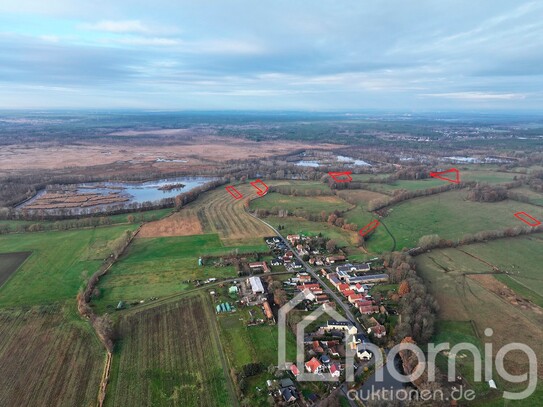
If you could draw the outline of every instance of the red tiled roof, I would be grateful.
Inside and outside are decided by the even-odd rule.
[[[321,364],[314,356],[310,361],[306,362],[305,365],[308,370],[313,373],[321,366]]]
[[[300,374],[299,370],[295,364],[292,364],[290,368],[291,372],[296,376],[298,376]]]
[[[352,290],[349,289],[347,290],[342,291],[342,294],[346,297],[350,297],[348,296],[353,295],[356,293]]]
[[[339,291],[341,291],[349,289],[349,284],[343,283],[342,283],[337,286],[337,287]]]
[[[348,300],[349,298],[349,301],[359,300],[363,298],[363,295],[361,294],[351,294],[353,295],[349,295]]]

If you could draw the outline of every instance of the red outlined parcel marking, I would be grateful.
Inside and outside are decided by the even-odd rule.
[[[377,220],[374,220],[371,222],[361,229],[360,228],[359,234],[364,237],[365,236],[377,228],[380,224],[381,223]]]
[[[528,225],[533,227],[541,225],[541,221],[533,217],[525,212],[518,212],[514,214],[515,217]],[[527,218],[533,222],[534,223],[531,223],[527,220],[524,218]]]
[[[342,172],[330,172],[328,173],[334,180],[335,181],[340,183],[353,181],[352,180],[352,176],[351,178],[352,171],[346,171]]]
[[[251,185],[257,189],[257,194],[260,196],[262,196],[266,194],[268,190],[268,187],[262,180],[258,179],[255,181],[250,183]],[[258,186],[255,184],[259,184],[259,183],[263,185],[265,189],[264,190],[262,189]]]
[[[224,188],[236,199],[241,199],[243,196],[235,187],[230,185]]]
[[[431,172],[430,175],[432,177],[449,182],[457,184],[461,183],[460,182],[460,174],[459,170],[455,168],[451,168],[451,169],[445,171],[435,172]],[[453,179],[442,176],[450,173],[454,173],[455,178]]]

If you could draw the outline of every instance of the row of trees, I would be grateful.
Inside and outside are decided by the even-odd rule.
[[[478,184],[478,185],[468,191],[467,195],[467,199],[472,201],[479,202],[496,202],[501,201],[507,199],[507,190],[500,186],[482,185]]]
[[[384,254],[384,263],[391,282],[399,283],[402,289],[400,295],[400,300],[398,304],[398,309],[401,316],[401,322],[396,326],[395,331],[396,339],[399,341],[406,337],[412,337],[418,344],[426,344],[430,340],[434,333],[436,315],[439,308],[438,304],[434,297],[429,293],[423,281],[416,273],[416,268],[415,263],[411,256],[404,252],[394,252]]]
[[[419,197],[428,196],[441,193],[452,190],[465,188],[467,186],[472,184],[465,183],[455,184],[451,183],[446,185],[425,189],[408,191],[408,190],[403,189],[395,191],[392,197],[386,197],[374,199],[368,202],[368,211],[374,211],[379,210],[391,205],[393,205],[403,201]]]
[[[112,353],[114,345],[116,333],[111,319],[107,314],[100,316],[96,315],[90,305],[92,297],[98,294],[97,285],[101,277],[107,273],[110,268],[128,246],[137,232],[133,234],[131,230],[126,230],[119,238],[112,242],[110,246],[111,250],[111,254],[109,258],[105,260],[100,269],[91,276],[83,290],[78,293],[77,298],[78,310],[80,315],[89,319],[98,336],[104,345],[108,352]]]
[[[522,226],[512,227],[500,230],[492,230],[482,231],[472,234],[466,234],[462,236],[462,238],[454,240],[443,239],[437,234],[423,236],[418,240],[419,247],[410,251],[411,255],[417,255],[431,249],[456,247],[469,244],[478,243],[504,238],[516,237],[516,236],[543,232],[543,225],[533,227],[527,226]]]

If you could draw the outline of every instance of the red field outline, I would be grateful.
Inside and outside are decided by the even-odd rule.
[[[243,196],[234,186],[231,185],[227,186],[224,188],[237,200],[238,200],[244,197]],[[236,193],[237,195],[237,196],[235,195]]]
[[[514,214],[515,217],[528,225],[532,227],[538,226],[541,225],[542,222],[530,215],[525,212],[518,212]],[[524,216],[535,222],[533,224],[522,218],[521,216]]]
[[[259,196],[263,196],[267,193],[269,188],[268,187],[261,179],[258,179],[250,183],[253,187],[257,189],[257,193]],[[258,186],[254,184],[261,183],[265,188],[265,190],[263,190]]]
[[[352,171],[345,171],[341,172],[328,172],[328,173],[334,180],[335,181],[339,183],[351,182],[352,180],[352,178],[350,174],[352,174]],[[348,178],[344,179],[338,178],[342,176],[346,176]]]
[[[374,220],[368,224],[361,229],[360,228],[359,234],[364,237],[365,236],[377,228],[380,224],[379,220]]]
[[[430,176],[438,179],[457,184],[461,183],[460,182],[460,174],[459,170],[455,168],[452,168],[447,170],[438,172],[430,172]],[[454,173],[456,174],[456,178],[455,180],[448,178],[440,176],[448,173]]]

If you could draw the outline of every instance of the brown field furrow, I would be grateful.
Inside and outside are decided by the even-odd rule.
[[[0,405],[13,406],[32,406],[43,405],[52,406],[79,405],[86,406],[95,403],[102,361],[100,344],[90,331],[84,331],[78,326],[79,321],[73,323],[65,319],[61,310],[52,309],[40,314],[34,310],[25,313],[4,311],[0,320],[0,331],[7,335],[0,335],[0,389]]]
[[[175,304],[167,304],[128,315],[120,320],[120,326],[122,345],[120,352],[116,357],[120,358],[117,368],[119,374],[112,374],[114,392],[106,400],[107,405],[145,405],[190,407],[195,406],[226,405],[221,401],[227,399],[223,374],[216,376],[217,369],[223,369],[217,365],[218,351],[211,342],[209,330],[209,320],[205,318],[203,308],[212,306],[201,297],[194,297]]]

